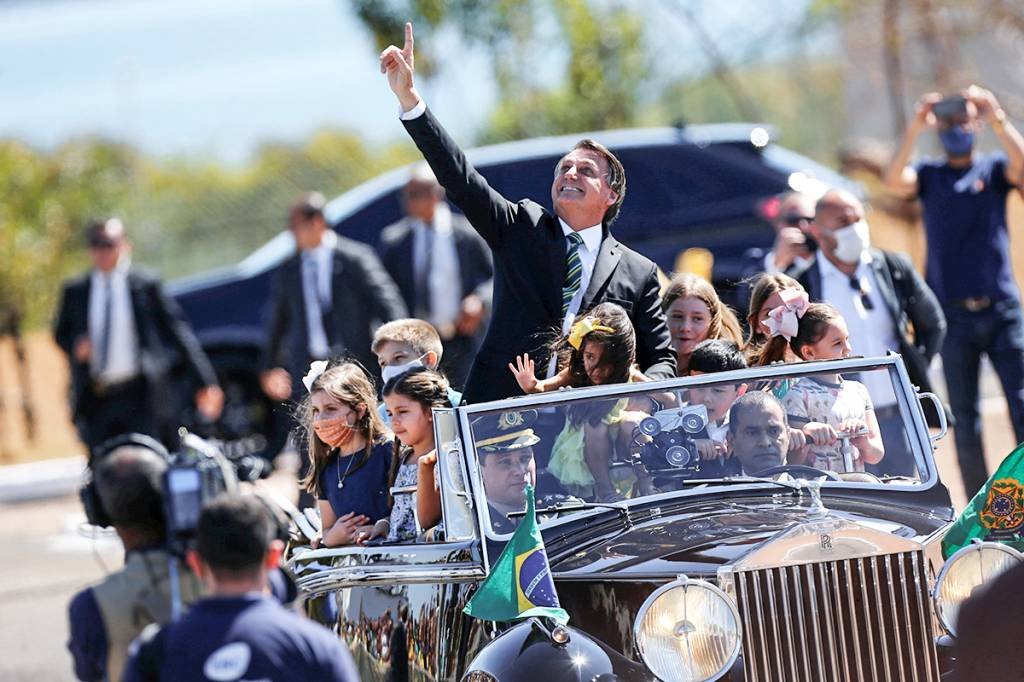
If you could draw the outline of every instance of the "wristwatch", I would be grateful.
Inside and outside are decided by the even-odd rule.
[[[1007,117],[1005,111],[1000,108],[994,112],[994,117],[991,123],[992,129],[998,133],[1003,132],[1005,122]]]

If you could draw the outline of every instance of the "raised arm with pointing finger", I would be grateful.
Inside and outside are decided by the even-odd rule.
[[[627,311],[637,333],[637,359],[646,376],[665,379],[674,375],[674,358],[660,305],[659,283],[655,263],[617,242],[609,230],[625,197],[625,172],[619,160],[600,143],[583,139],[553,168],[552,212],[527,198],[513,203],[497,192],[471,164],[424,103],[415,88],[412,24],[406,24],[404,47],[389,46],[380,55],[380,66],[399,102],[403,124],[449,196],[491,248],[495,263],[493,318],[466,384],[465,401],[477,402],[519,395],[522,391],[507,368],[517,356],[527,353],[547,367],[546,342],[567,330],[575,316],[601,302],[615,302]]]

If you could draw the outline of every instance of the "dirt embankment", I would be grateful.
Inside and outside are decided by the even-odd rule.
[[[85,454],[85,449],[78,440],[70,418],[67,398],[68,382],[68,370],[65,358],[46,330],[27,333],[25,340],[25,353],[27,369],[27,381],[23,382],[24,373],[18,371],[14,346],[10,338],[0,339],[0,464],[13,464],[43,459]],[[30,431],[23,406],[27,400],[32,409],[34,429]]]

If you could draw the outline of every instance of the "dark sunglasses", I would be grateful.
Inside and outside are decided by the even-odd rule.
[[[801,223],[809,223],[813,221],[813,216],[810,217],[798,214],[787,214],[779,217],[779,223],[785,226],[799,227]]]
[[[90,240],[88,244],[90,249],[99,250],[103,250],[112,249],[116,247],[116,243],[112,241],[104,240]]]

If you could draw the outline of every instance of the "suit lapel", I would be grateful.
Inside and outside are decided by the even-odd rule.
[[[285,275],[290,284],[286,288],[295,292],[294,298],[299,318],[293,324],[298,331],[304,350],[308,344],[308,328],[304,286],[301,271],[301,252],[297,252],[285,265]]]
[[[870,266],[874,273],[880,296],[884,301],[886,306],[894,320],[899,320],[899,314],[898,303],[896,299],[894,284],[882,253],[873,250],[871,254],[872,258]]]
[[[550,241],[548,250],[549,286],[545,287],[544,301],[552,315],[560,327],[562,316],[562,289],[564,284],[567,246],[565,237],[562,232],[561,226],[556,217],[550,218],[554,224],[553,230],[548,231]]]
[[[81,297],[81,307],[78,309],[86,311],[82,319],[81,318],[82,330],[79,332],[88,336],[90,334],[89,321],[91,302],[92,272],[86,275],[83,284],[78,290]]]
[[[145,350],[150,345],[146,332],[148,328],[144,323],[144,317],[147,313],[148,304],[145,300],[144,281],[134,272],[129,270],[127,277],[128,286],[133,318],[137,336],[140,367],[142,363]]]
[[[590,309],[617,267],[621,258],[621,253],[618,242],[608,233],[602,241],[592,276],[581,303],[580,312],[584,312]]]

